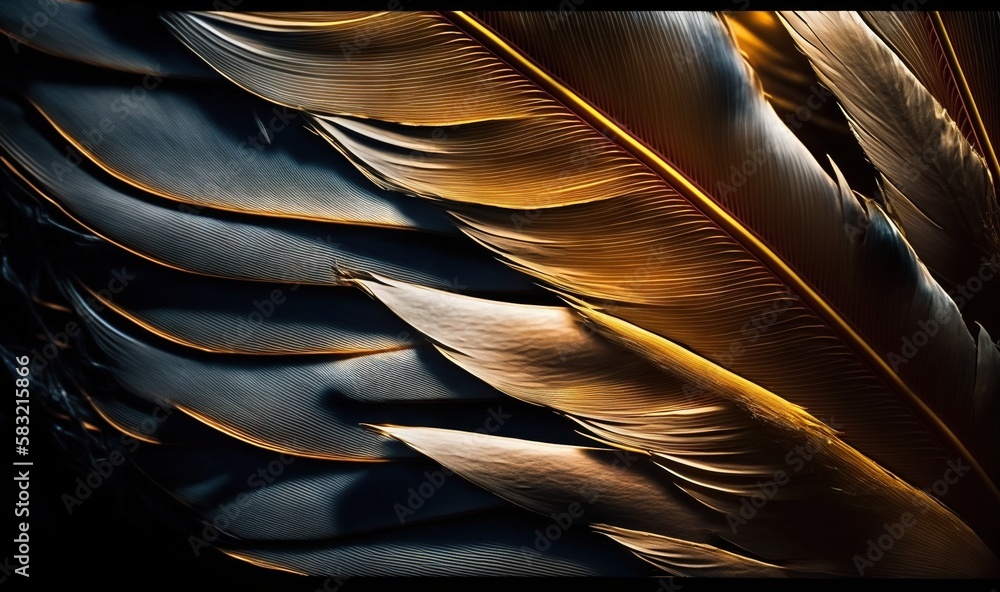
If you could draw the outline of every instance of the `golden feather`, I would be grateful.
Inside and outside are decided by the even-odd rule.
[[[128,452],[143,474],[206,521],[226,520],[213,544],[231,556],[265,567],[315,575],[581,575],[988,577],[1000,573],[1000,441],[992,426],[1000,382],[994,288],[980,271],[1000,250],[992,134],[997,114],[977,43],[998,24],[951,15],[575,12],[567,14],[484,12],[165,13],[142,43],[125,43],[97,27],[103,9],[67,2],[50,30],[27,39],[12,25],[30,5],[14,1],[0,14],[0,29],[31,51],[0,95],[0,138],[11,211],[30,224],[38,259],[12,255],[7,284],[23,296],[44,288],[85,325],[80,345],[41,372],[49,393],[65,387],[87,402],[72,411],[145,443]],[[283,469],[260,487],[238,477],[277,454]],[[950,286],[974,277],[983,291],[960,302]],[[133,270],[132,284],[110,289],[107,267]],[[91,81],[65,67],[73,59],[102,74]],[[31,306],[36,321],[51,338],[51,315]],[[906,172],[922,157],[927,165],[917,176]]]

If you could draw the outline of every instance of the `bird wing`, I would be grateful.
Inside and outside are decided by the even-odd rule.
[[[80,59],[101,67],[100,76],[82,76],[33,53],[46,69],[24,67],[6,85],[0,135],[13,203],[36,221],[41,269],[10,270],[15,284],[49,283],[86,327],[77,364],[55,364],[50,380],[76,388],[106,424],[147,443],[131,455],[143,474],[219,531],[212,543],[235,557],[264,566],[311,574],[641,574],[653,568],[686,575],[990,575],[998,571],[997,445],[991,429],[1000,358],[985,329],[970,334],[959,310],[879,204],[855,193],[834,162],[823,167],[777,114],[721,16],[698,13],[412,13],[169,13],[162,26],[219,75],[148,74],[148,52],[106,36],[90,40]],[[239,477],[277,453],[282,471],[258,487]],[[876,562],[865,558],[867,543],[889,532],[895,551]],[[54,34],[36,40],[37,49],[65,58],[71,43]],[[112,292],[105,270],[110,262],[132,271],[130,284]],[[962,483],[939,493],[931,488],[958,466]],[[195,443],[204,458],[190,467],[181,460]],[[98,388],[92,366],[115,387]],[[10,4],[6,23],[26,8]],[[70,250],[85,263],[67,265]],[[91,18],[75,9],[65,19]]]

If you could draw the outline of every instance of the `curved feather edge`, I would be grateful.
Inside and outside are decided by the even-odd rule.
[[[304,109],[315,117],[316,129],[380,185],[448,204],[469,234],[499,252],[517,268],[595,304],[614,303],[614,314],[728,364],[730,369],[801,405],[843,418],[845,439],[895,472],[926,488],[957,453],[978,473],[963,490],[951,490],[949,502],[987,534],[998,532],[994,451],[969,445],[982,437],[967,432],[966,403],[974,387],[975,341],[961,325],[958,309],[924,271],[890,223],[874,222],[840,179],[831,179],[776,117],[720,22],[713,15],[652,13],[618,14],[582,13],[553,32],[540,14],[491,13],[479,19],[467,14],[381,14],[359,23],[331,17],[329,25],[309,29],[234,15],[166,14],[169,27],[196,53],[242,87],[272,101]],[[936,364],[891,363],[902,338],[938,314],[947,319],[947,336],[932,340],[919,352]],[[765,308],[788,297],[787,285],[800,299],[771,331],[761,331],[739,356],[723,358],[725,348],[743,341],[742,326]],[[753,178],[728,192],[719,185],[756,150],[766,152]],[[320,57],[358,33],[372,33],[368,50],[331,62]],[[622,41],[640,35],[663,60],[616,50]],[[398,103],[372,98],[368,81],[373,74],[387,80],[385,91],[411,98]],[[490,185],[475,182],[484,170],[492,172]]]
[[[97,66],[150,75],[158,77],[163,75],[210,80],[219,78],[213,70],[187,52],[165,30],[154,12],[144,7],[105,7],[94,4],[69,0],[52,0],[42,3],[31,0],[9,0],[0,5],[0,32],[10,38],[10,44],[16,53],[24,45],[62,58]]]
[[[262,215],[456,234],[455,228],[432,204],[401,195],[377,190],[348,162],[322,151],[323,142],[303,128],[303,114],[249,98],[238,90],[226,92],[219,89],[193,89],[165,79],[140,102],[128,103],[130,83],[37,81],[25,83],[24,94],[62,137],[106,172],[146,192],[194,206]],[[94,121],[111,122],[96,134],[91,127]],[[137,138],[158,137],[159,142],[136,142]],[[128,106],[127,117],[120,114]]]
[[[370,535],[338,542],[288,545],[266,545],[252,542],[226,542],[220,546],[226,554],[262,567],[299,573],[334,577],[439,576],[513,576],[517,577],[594,576],[634,577],[652,575],[652,570],[618,545],[572,529],[565,532],[549,548],[537,543],[538,532],[549,526],[546,522],[519,510],[511,509],[494,515],[458,517],[447,524],[418,525],[386,535]]]
[[[67,146],[62,153],[54,142],[32,124],[31,113],[14,102],[0,96],[0,144],[12,157],[1,159],[33,193],[54,204],[77,223],[119,247],[160,264],[191,273],[246,280],[326,285],[342,285],[352,269],[379,269],[433,285],[465,290],[530,290],[535,288],[524,278],[482,254],[456,249],[456,238],[435,237],[399,229],[376,229],[303,220],[290,220],[208,210],[199,213],[177,208],[177,204],[135,190],[128,192],[81,163],[82,158]],[[282,253],[281,258],[262,258],[256,255],[262,252]]]
[[[754,577],[779,578],[795,576],[798,570],[808,573],[814,573],[818,571],[815,566],[797,569],[756,560],[735,554],[712,546],[640,531],[632,530],[601,524],[590,525],[596,531],[627,547],[640,558],[665,571],[674,575],[684,577]]]
[[[830,535],[821,545],[810,538],[806,526],[837,532],[836,523],[880,525],[881,521],[920,507],[930,541],[894,557],[894,567],[884,562],[878,570],[884,574],[953,573],[951,563],[979,557],[963,569],[991,573],[1000,565],[984,544],[962,522],[927,495],[888,474],[870,460],[843,444],[831,429],[802,410],[677,345],[580,304],[582,313],[598,325],[601,334],[634,350],[669,373],[658,376],[639,366],[623,366],[613,350],[601,349],[565,310],[490,302],[411,286],[379,278],[361,284],[440,347],[453,361],[510,395],[567,412],[606,443],[650,456],[690,500],[716,512],[714,529],[705,517],[704,528],[765,558],[791,560],[806,557],[829,559],[831,572],[850,575],[855,568],[848,562],[836,563],[860,542],[858,531]],[[553,497],[568,505],[567,492],[578,470],[598,479],[614,478],[575,466],[568,460],[516,456],[530,443],[510,443],[422,429],[393,426],[380,428],[475,482],[511,500],[548,515]],[[761,481],[788,469],[797,446],[814,451],[816,458],[785,487],[775,487],[771,508],[743,527],[734,522],[742,503],[760,491]],[[675,512],[659,533],[704,543],[707,532],[678,532],[684,522]],[[946,538],[969,549],[941,563],[938,541]],[[778,442],[771,448],[758,446],[735,461],[724,454],[738,454],[744,442]],[[681,423],[689,416],[708,412],[706,424]],[[648,528],[657,522],[646,516],[633,522],[631,528]],[[489,341],[499,326],[507,328],[500,341]],[[699,442],[699,437],[714,425],[712,440]],[[626,506],[640,512],[654,501]],[[818,503],[826,509],[820,517],[812,511]],[[557,477],[548,476],[557,467],[566,467]],[[513,475],[509,465],[531,476]],[[733,531],[722,534],[724,521]]]
[[[990,276],[1000,269],[1000,209],[988,163],[956,125],[951,115],[908,67],[856,13],[804,13],[785,13],[782,18],[801,50],[808,56],[821,81],[837,95],[866,154],[893,188],[885,193],[888,206],[895,212],[912,247],[946,288],[966,285],[970,278],[982,277],[984,265],[991,268]],[[986,318],[971,318],[993,325],[995,313],[988,307],[976,312]],[[988,289],[978,298],[988,300],[995,291],[987,282],[982,285]],[[878,20],[902,18],[889,15]]]

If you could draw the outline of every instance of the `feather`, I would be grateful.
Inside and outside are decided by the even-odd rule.
[[[321,220],[395,228],[412,228],[454,234],[454,227],[431,206],[378,191],[346,161],[319,157],[322,142],[293,124],[297,113],[246,99],[240,93],[222,97],[217,89],[180,91],[169,81],[164,81],[135,105],[122,101],[122,97],[129,97],[130,85],[34,83],[24,94],[62,136],[106,172],[142,190],[197,207],[303,219]],[[135,147],[133,138],[162,136],[162,141]],[[96,136],[91,128],[94,120],[111,122]],[[121,112],[123,107],[130,107],[125,116]]]
[[[156,15],[144,10],[122,10],[120,6],[113,10],[93,4],[66,0],[54,0],[42,4],[28,0],[11,0],[0,7],[0,31],[9,38],[11,47],[19,53],[22,45],[63,58],[103,67],[150,75],[167,75],[192,78],[211,79],[217,75],[210,68],[174,44],[169,35],[158,26]]]
[[[103,270],[77,268],[68,272],[78,279],[79,292],[94,300],[95,306],[106,307],[163,338],[178,344],[208,352],[254,354],[354,354],[384,352],[409,348],[420,344],[421,339],[396,318],[355,290],[301,285],[246,283],[182,273],[150,263],[138,257],[95,252],[94,257],[116,269],[121,269],[136,279],[130,289],[111,295],[104,288]],[[295,306],[284,306],[290,298]]]
[[[977,484],[948,500],[954,507],[979,514],[995,500],[996,453],[972,425],[971,405],[977,349],[954,304],[928,274],[877,205],[859,203],[843,181],[829,178],[772,111],[718,19],[711,15],[583,13],[552,33],[543,15],[492,13],[484,16],[387,14],[372,18],[387,46],[364,54],[364,70],[352,62],[320,82],[322,66],[312,53],[376,26],[368,21],[336,21],[304,31],[280,22],[245,22],[241,17],[181,14],[168,16],[171,27],[192,49],[237,83],[280,104],[308,78],[325,93],[299,105],[316,113],[317,129],[382,185],[451,203],[466,232],[525,272],[639,326],[676,341],[816,414],[841,417],[847,441],[913,483],[929,487],[956,453],[977,466]],[[371,72],[401,70],[409,74],[393,77],[389,92],[432,99],[439,105],[356,101],[346,108],[337,103],[362,91]],[[939,318],[942,332],[918,351],[922,359],[951,360],[933,369],[900,357],[901,335],[911,335],[921,321]],[[747,339],[746,322],[789,299],[795,300],[772,328]],[[755,171],[735,186],[721,183],[746,165]],[[469,186],[485,169],[494,181],[487,188]],[[643,73],[635,76],[637,46],[644,48]],[[433,85],[413,63],[434,66]],[[456,120],[454,96],[464,96],[461,120]],[[988,529],[995,532],[997,517],[982,516]],[[858,295],[875,290],[884,297],[861,300]],[[739,356],[725,351],[734,343],[744,346]],[[261,60],[241,59],[248,46]],[[622,39],[641,39],[635,46],[621,47]],[[277,69],[277,62],[295,63],[298,67]],[[398,158],[415,149],[421,158]],[[859,234],[844,231],[852,226],[867,229]],[[466,85],[480,80],[473,94]]]
[[[531,285],[498,265],[491,274],[481,268],[489,259],[478,253],[458,250],[434,240],[378,235],[360,228],[340,228],[334,241],[331,227],[311,221],[276,219],[266,227],[252,218],[171,207],[144,194],[119,188],[87,167],[65,163],[57,145],[29,125],[28,117],[20,106],[6,100],[3,115],[11,117],[11,127],[0,131],[0,141],[10,152],[18,165],[8,164],[41,194],[54,197],[61,208],[101,237],[152,260],[188,272],[229,278],[326,285],[343,283],[336,270],[353,268],[392,269],[406,277],[444,287],[460,285],[476,290],[526,289]],[[278,250],[286,255],[282,260],[258,258],[256,253]],[[471,265],[465,266],[460,261],[472,258]],[[175,248],[180,240],[187,248]],[[35,179],[33,184],[24,173]]]
[[[874,195],[877,191],[872,166],[865,158],[863,151],[851,135],[850,126],[833,94],[820,84],[807,58],[796,48],[795,43],[776,13],[739,10],[724,13],[725,22],[741,54],[757,75],[768,102],[773,106],[778,116],[809,150],[829,174],[834,174],[828,160],[835,161],[854,190],[864,195]]]
[[[239,361],[190,358],[164,351],[123,333],[93,311],[78,292],[72,301],[92,329],[93,339],[106,356],[112,375],[127,390],[153,403],[163,402],[233,436],[272,450],[319,458],[365,460],[388,459],[401,450],[358,426],[368,416],[417,420],[430,423],[453,422],[473,428],[500,396],[486,385],[462,373],[425,348],[411,348],[332,360],[281,358],[272,362],[257,360],[251,365]],[[522,414],[522,419],[509,425],[507,430],[524,428],[551,435],[558,432],[548,417],[540,417],[542,426],[529,428],[530,419]],[[422,402],[452,403],[448,405],[420,406]],[[516,404],[507,404],[508,411],[517,414]],[[289,401],[281,393],[295,393]]]
[[[993,113],[985,77],[959,84],[955,64],[992,64],[962,32],[979,26],[939,16],[920,38],[914,16],[806,15],[808,22],[841,22],[818,33],[796,15],[579,12],[553,22],[545,13],[382,12],[251,13],[181,12],[163,14],[143,43],[104,29],[87,40],[79,33],[113,21],[104,8],[58,3],[65,10],[51,28],[18,60],[0,98],[0,141],[10,204],[38,254],[16,259],[5,276],[48,341],[68,315],[82,323],[83,332],[42,375],[49,392],[74,392],[51,402],[92,431],[131,435],[138,448],[126,450],[145,482],[168,496],[189,519],[218,530],[212,546],[256,566],[313,575],[619,575],[985,577],[1000,574],[1000,440],[992,427],[1000,384],[1000,352],[991,340],[991,320],[952,298],[948,266],[991,251],[995,201],[987,150]],[[901,180],[898,128],[910,131],[908,150],[929,138],[954,149],[935,176]],[[890,100],[851,72],[851,56],[876,56],[884,89],[902,83],[915,103],[888,113]],[[835,94],[802,130],[785,125],[819,81]],[[141,86],[161,52],[172,67],[122,113],[114,101]],[[30,6],[14,2],[0,12],[0,29],[17,42],[16,21]],[[878,562],[866,559],[867,545],[885,535],[896,541]],[[244,475],[281,463],[266,487],[256,488]],[[108,282],[108,268],[130,271],[128,286]],[[950,55],[948,77],[927,58]],[[940,105],[964,107],[953,124]],[[66,71],[71,59],[89,65],[85,74]],[[93,120],[112,121],[95,136]]]
[[[402,576],[439,577],[444,576],[479,577],[496,575],[541,577],[570,576],[634,577],[652,575],[649,570],[630,562],[627,552],[609,541],[595,541],[586,533],[570,531],[561,534],[558,543],[541,552],[530,546],[549,524],[537,518],[528,518],[509,509],[488,514],[457,517],[442,523],[417,525],[403,531],[356,537],[334,542],[299,543],[294,545],[269,545],[258,542],[227,542],[223,549],[230,556],[264,567],[297,573],[344,577],[359,576],[373,577]]]
[[[792,571],[787,568],[751,559],[708,545],[675,538],[653,535],[645,532],[604,525],[595,525],[595,530],[626,546],[640,557],[661,569],[679,576],[704,575],[715,575],[719,574],[731,577],[788,577]],[[812,568],[804,571],[813,571],[816,567]]]
[[[231,442],[222,446],[205,446],[206,454],[191,462],[175,447],[153,447],[136,455],[134,460],[144,473],[181,501],[196,510],[206,522],[224,525],[221,529],[227,536],[251,541],[316,541],[349,537],[390,529],[399,525],[399,492],[425,480],[425,473],[439,472],[441,468],[427,461],[372,463],[340,463],[275,454],[249,446],[234,446]],[[503,507],[503,501],[467,483],[457,482],[428,499],[412,519],[413,523],[426,523],[464,515],[494,511]],[[265,481],[256,471],[274,461],[283,466]],[[351,510],[364,501],[381,511],[362,513]]]
[[[949,513],[842,443],[829,427],[798,408],[681,347],[606,314],[584,309],[583,314],[598,325],[598,332],[642,354],[655,366],[627,365],[601,351],[600,339],[586,336],[566,310],[501,304],[383,281],[363,284],[390,308],[429,337],[458,364],[507,393],[575,415],[602,441],[643,453],[669,473],[682,493],[719,513],[709,518],[679,504],[669,508],[658,507],[671,493],[658,492],[651,498],[621,499],[620,495],[647,495],[646,471],[590,468],[588,462],[563,457],[581,452],[485,436],[390,426],[381,429],[504,498],[547,515],[576,501],[587,483],[602,495],[586,500],[587,520],[708,545],[715,535],[772,562],[812,558],[823,563],[823,572],[849,576],[856,569],[850,548],[860,545],[856,532],[837,534],[836,523],[864,524],[875,506],[869,531],[878,528],[885,517],[909,513],[915,506],[930,509],[920,520],[943,521],[922,536],[937,539],[958,533],[956,543],[976,537]],[[983,566],[963,565],[951,573],[991,572],[992,554],[981,544],[943,560],[940,549],[918,559],[899,549],[892,559],[900,564],[880,563],[879,574],[943,573],[971,557],[983,557]],[[742,501],[767,489],[761,482],[773,483],[787,473],[789,482],[769,495],[769,506],[745,525],[736,521]],[[812,451],[809,468],[803,472],[792,467],[796,449]],[[507,340],[487,341],[485,335],[507,326]],[[828,534],[821,542],[810,535],[819,529]],[[578,369],[574,377],[559,373],[568,367]],[[614,465],[615,457],[608,451],[605,463]],[[818,505],[826,508],[820,516],[811,510]],[[519,368],[519,372],[497,372],[501,368]],[[638,456],[634,464],[649,462]]]
[[[1000,260],[1000,213],[994,183],[1000,172],[974,96],[968,93],[967,79],[979,75],[971,67],[967,75],[959,63],[946,59],[955,55],[941,18],[929,15],[873,13],[862,17],[853,13],[805,14],[786,15],[786,21],[799,46],[813,63],[821,80],[839,97],[862,147],[879,171],[887,206],[893,211],[918,255],[953,294],[973,277],[980,286],[983,278],[992,278]],[[997,328],[994,307],[975,302],[967,317]],[[996,299],[995,288],[987,281],[980,302]],[[866,24],[866,20],[897,48],[898,55]],[[959,297],[963,305],[971,299],[965,289]],[[989,78],[989,69],[983,69],[983,77]]]

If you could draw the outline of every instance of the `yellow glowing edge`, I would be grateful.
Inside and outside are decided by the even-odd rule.
[[[393,459],[383,458],[367,458],[354,456],[327,454],[305,453],[273,444],[230,426],[221,423],[197,411],[173,401],[170,402],[174,407],[192,418],[232,437],[256,447],[297,457],[338,461],[378,463],[393,462]]]
[[[298,355],[335,355],[358,356],[369,355],[411,349],[414,345],[404,345],[389,348],[357,350],[334,349],[324,350],[248,351],[206,347],[167,332],[153,325],[101,296],[91,288],[80,281],[81,286],[92,297],[103,305],[124,318],[155,335],[171,342],[194,349],[211,353],[225,353],[245,355],[257,355],[264,356],[293,354]]]
[[[711,219],[761,260],[778,278],[797,290],[807,304],[845,338],[867,362],[917,410],[970,464],[996,498],[1000,499],[1000,491],[977,460],[957,437],[923,400],[895,373],[885,360],[803,279],[773,251],[701,190],[655,152],[633,137],[603,113],[551,76],[473,16],[460,11],[449,12],[454,18],[455,24],[480,41],[486,40],[500,58],[530,73],[533,81],[544,83],[545,90],[597,129],[601,129],[657,173],[661,175]]]
[[[67,307],[60,304],[43,300],[36,295],[32,295],[32,301],[36,304],[61,312],[68,313],[73,313],[74,311]]]
[[[183,268],[150,256],[132,248],[96,230],[91,226],[83,222],[58,201],[36,185],[11,162],[6,158],[0,155],[0,162],[40,197],[49,202],[70,219],[88,232],[140,258],[171,269],[195,275],[231,280],[276,283],[297,283],[303,285],[330,286],[339,286],[344,284],[317,283],[309,281],[299,281],[295,282],[261,278],[240,277],[224,276],[205,272],[201,272]]]
[[[194,349],[211,353],[254,353],[252,352],[242,352],[234,350],[213,349],[199,345],[195,343],[173,335],[162,330],[133,315],[124,309],[118,306],[111,301],[104,298],[88,286],[80,282],[83,289],[94,299],[107,308],[149,332],[168,341]]]
[[[109,416],[92,397],[84,393],[91,406],[100,417],[115,429],[135,439],[146,443],[158,445],[163,444],[163,442],[147,435],[137,433],[126,427]]]
[[[105,63],[89,59],[85,56],[63,52],[34,43],[31,39],[23,38],[10,31],[2,30],[0,33],[10,39],[12,44],[20,44],[45,54],[59,58],[71,60],[80,63],[101,68],[105,68],[120,72],[153,75],[159,75],[161,72],[157,70],[151,70],[140,67],[132,69],[121,65]]]
[[[219,548],[219,551],[230,557],[237,559],[262,568],[276,570],[303,576],[309,576],[310,574],[298,571],[259,559],[239,554],[238,552]]]
[[[80,392],[99,416],[115,429],[137,440],[152,444],[162,444],[162,442],[153,438],[151,435],[138,434],[118,422],[105,412],[100,403],[78,384],[76,380],[71,377],[70,380],[75,388]],[[89,425],[85,421],[84,425]]]
[[[203,59],[205,64],[224,78],[249,93],[270,103],[280,105],[306,113],[306,106],[285,102],[279,97],[272,97],[266,96],[246,83],[241,82],[225,71],[217,67],[214,62],[204,58],[202,53],[195,46],[182,36],[177,36],[178,40],[193,53]],[[241,47],[239,43],[214,28],[210,24],[198,21],[193,21],[196,25],[231,44]],[[455,120],[436,120],[432,124],[441,127],[447,127],[482,121],[481,119],[457,119]],[[351,117],[361,119],[372,119],[370,115],[360,112],[354,112],[343,110],[336,110],[336,114],[342,117]],[[392,122],[407,125],[428,125],[425,121],[392,120]],[[204,13],[216,17],[218,13]],[[315,117],[322,117],[310,113],[306,114]],[[416,12],[410,12],[411,15],[421,14]],[[323,113],[330,113],[328,110]],[[247,49],[244,44],[243,49]]]
[[[585,306],[576,306],[580,312],[611,331],[643,346],[643,351],[656,353],[650,360],[659,365],[663,362],[685,368],[717,386],[717,392],[729,400],[751,409],[755,416],[780,428],[786,421],[802,431],[803,435],[813,442],[822,441],[830,448],[828,453],[851,464],[862,474],[883,476],[877,481],[872,481],[866,485],[883,487],[888,490],[918,498],[942,511],[944,516],[960,524],[964,524],[931,495],[906,482],[845,442],[828,426],[815,418],[804,409],[787,401],[764,388],[665,338],[610,315],[605,314]],[[688,459],[680,459],[666,453],[656,452],[655,456],[694,467],[711,466]],[[702,483],[657,461],[664,469],[689,482],[717,489],[722,488],[706,483]],[[721,490],[739,494],[740,490]]]
[[[99,155],[92,151],[61,126],[39,105],[29,99],[32,105],[39,113],[66,141],[90,160],[93,164],[113,177],[129,185],[156,196],[174,202],[186,204],[200,208],[283,219],[291,219],[362,227],[383,228],[435,234],[443,234],[438,231],[423,229],[416,226],[409,226],[397,223],[351,220],[340,218],[323,217],[289,212],[274,212],[266,210],[258,210],[243,208],[233,205],[214,202],[199,202],[180,196],[166,193],[156,188],[149,186],[118,171],[105,162]]]
[[[326,28],[334,26],[352,24],[383,16],[388,13],[383,11],[363,15],[352,18],[346,18],[338,20],[311,21],[307,20],[296,20],[277,18],[272,15],[289,15],[285,12],[271,12],[265,11],[259,12],[237,13],[222,11],[208,11],[200,13],[223,22],[228,22],[232,24],[242,25],[261,30],[284,32],[297,27],[308,28]]]
[[[1000,166],[974,98],[951,42],[942,18],[937,10],[931,13],[931,15],[935,28],[941,41],[950,66],[955,76],[956,81],[960,88],[961,96],[969,107],[968,111],[978,136],[983,145],[984,156],[988,161],[993,174],[993,183],[1000,181]]]

